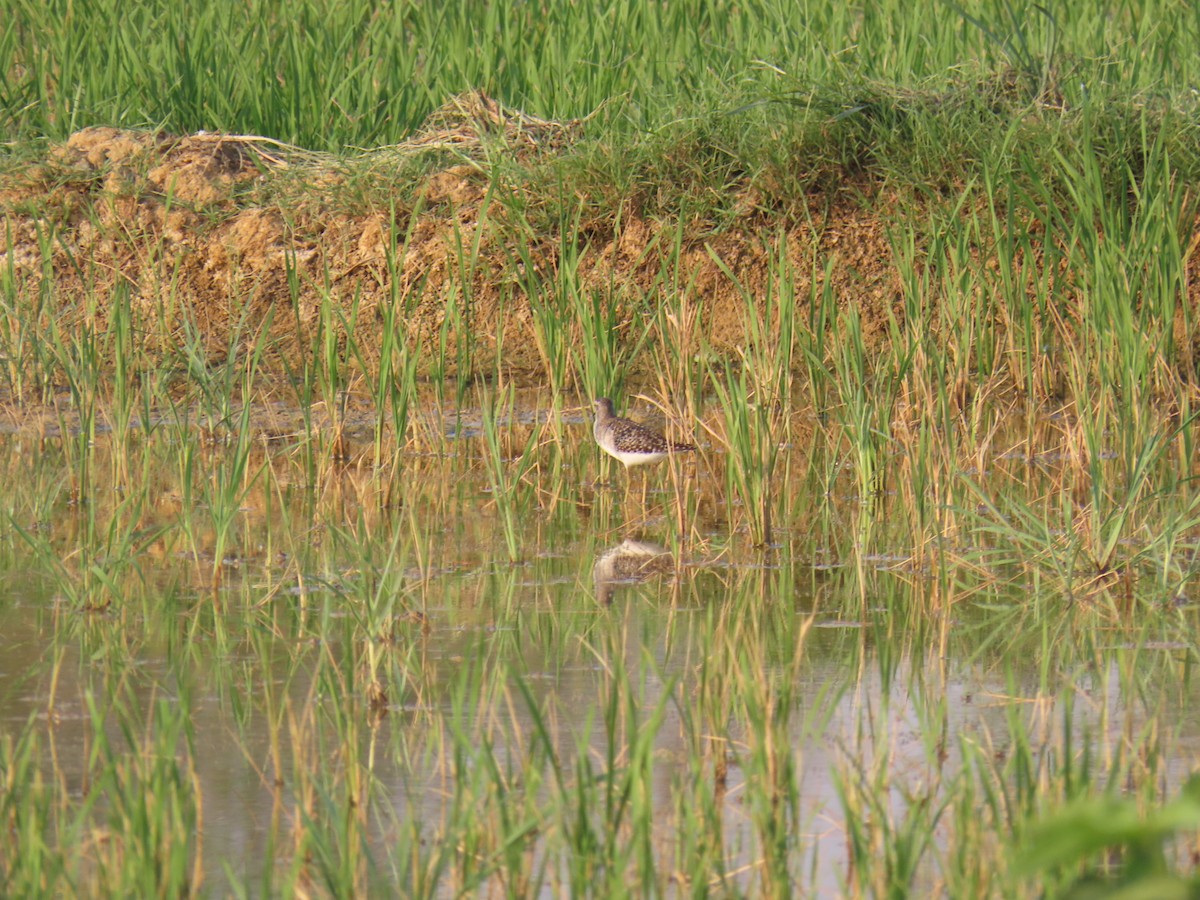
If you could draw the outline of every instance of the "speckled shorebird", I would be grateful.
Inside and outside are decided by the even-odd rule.
[[[596,413],[593,434],[598,445],[606,452],[623,463],[627,467],[656,462],[675,452],[691,451],[696,449],[694,445],[672,441],[652,430],[628,419],[616,416],[611,399],[599,398],[594,402]]]

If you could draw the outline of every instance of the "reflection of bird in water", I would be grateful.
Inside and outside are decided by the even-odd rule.
[[[596,411],[593,433],[597,444],[606,452],[623,463],[627,468],[634,465],[656,462],[675,452],[691,451],[696,449],[694,445],[669,440],[657,432],[623,417],[616,417],[612,401],[608,398],[598,398],[594,403]]]
[[[667,548],[654,543],[630,539],[607,550],[596,558],[593,569],[593,577],[598,602],[604,605],[611,603],[613,591],[621,585],[641,583],[656,574],[665,574],[675,571],[674,559]]]

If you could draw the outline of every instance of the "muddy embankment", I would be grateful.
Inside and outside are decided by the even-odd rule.
[[[518,203],[505,202],[506,185],[483,166],[459,164],[379,190],[379,165],[372,169],[374,192],[350,200],[355,175],[345,167],[259,139],[207,134],[177,136],[89,127],[50,151],[47,161],[7,176],[0,186],[0,260],[13,269],[19,295],[34,296],[39,280],[52,277],[60,316],[86,318],[101,328],[112,292],[126,290],[145,346],[151,353],[176,349],[186,320],[214,361],[245,341],[268,339],[269,356],[286,357],[293,367],[311,353],[330,302],[343,311],[335,327],[351,332],[359,358],[369,367],[377,356],[388,304],[398,303],[397,330],[431,362],[438,346],[454,346],[460,329],[472,332],[470,365],[480,372],[494,371],[498,347],[509,373],[535,375],[544,369],[529,286],[538,285],[541,303],[552,297],[566,264],[580,290],[613,298],[622,329],[644,330],[644,304],[676,284],[686,291],[698,326],[715,348],[736,348],[743,340],[747,297],[764,297],[780,240],[785,241],[802,323],[808,321],[809,299],[828,287],[838,306],[856,305],[868,343],[886,339],[889,317],[903,321],[903,286],[886,230],[897,225],[895,211],[879,196],[880,214],[860,200],[815,197],[805,215],[772,216],[750,186],[734,206],[747,212],[717,229],[703,222],[687,224],[678,250],[679,226],[615,209],[602,225],[587,223],[585,236],[534,232]],[[503,108],[483,106],[462,117],[457,135],[495,127]],[[513,146],[534,146],[545,134],[527,119],[510,128]],[[578,323],[569,322],[568,340],[583,339]],[[583,249],[565,260],[562,247],[572,242]],[[451,352],[447,375],[461,357]],[[1194,276],[1188,293],[1200,294]]]

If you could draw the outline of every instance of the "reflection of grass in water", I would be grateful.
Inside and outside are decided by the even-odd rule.
[[[937,41],[887,25],[912,6],[838,7],[810,21],[674,5],[531,5],[520,28],[487,28],[463,11],[416,3],[389,19],[341,7],[307,30],[268,15],[243,43],[216,7],[164,7],[158,28],[87,4],[65,18],[29,3],[13,11],[45,40],[0,42],[0,67],[14,78],[18,136],[137,113],[187,130],[254,109],[265,134],[342,146],[393,142],[459,81],[462,59],[510,80],[497,88],[584,112],[628,91],[565,158],[471,158],[489,186],[478,225],[454,221],[445,306],[427,334],[407,334],[406,306],[428,298],[397,288],[420,209],[399,209],[395,180],[351,159],[340,205],[387,212],[389,304],[369,308],[344,271],[321,273],[315,308],[302,311],[301,267],[286,261],[287,300],[267,316],[257,296],[229,296],[218,341],[176,290],[172,247],[158,239],[127,291],[61,238],[52,208],[35,215],[40,268],[0,271],[0,374],[19,415],[46,403],[44,427],[1,438],[0,570],[52,592],[54,604],[0,602],[30,674],[0,696],[27,724],[0,737],[0,884],[5,894],[182,894],[228,879],[245,893],[650,892],[1035,894],[1065,888],[1105,846],[1130,847],[1128,874],[1162,875],[1157,805],[1189,738],[1198,517],[1192,484],[1195,319],[1186,298],[1196,156],[1189,118],[1140,106],[1141,93],[1190,110],[1194,60],[1150,14],[1133,37],[1123,15],[963,17]],[[596,456],[585,429],[558,421],[574,396],[631,395],[635,375],[711,435],[694,485],[670,471],[674,515],[653,524],[681,558],[669,583],[619,593],[609,609],[591,606],[591,550],[631,524],[585,481]],[[515,425],[524,404],[499,364],[480,390],[474,363],[493,336],[479,334],[472,291],[487,278],[503,282],[501,317],[531,312],[530,334],[554,398],[549,421]],[[818,210],[842,184],[895,211],[893,280],[858,291],[855,234],[832,234]],[[219,839],[212,768],[254,773],[265,838],[228,873],[199,847]],[[1147,822],[1050,856],[1034,883],[1011,865],[1012,847],[1077,832],[1071,816]],[[720,346],[711,297],[729,289],[745,309],[737,347]],[[268,82],[248,75],[255,41],[309,64]],[[276,339],[306,348],[282,387],[263,388]],[[760,234],[766,266],[740,269],[724,231]],[[396,164],[406,186],[446,161],[446,148]],[[55,296],[55,257],[90,288],[80,297]],[[945,76],[987,50],[1006,57],[1003,71]],[[398,28],[445,63],[416,72]],[[280,396],[299,408],[283,427],[264,424]],[[1114,58],[1088,56],[1102,32],[1121,35]],[[171,77],[177,35],[187,33],[191,64]],[[139,222],[112,225],[133,260]],[[871,79],[938,80],[932,89],[867,84]],[[136,65],[110,66],[112,48],[139,47]],[[380,346],[360,339],[369,316],[380,316]],[[572,63],[604,44],[581,84]],[[603,248],[629,259],[607,271],[594,265]],[[647,224],[646,239],[622,243],[625,223]]]
[[[511,435],[517,422],[513,392],[511,385],[505,391],[492,395],[485,386],[480,391],[484,452],[483,457],[491,486],[492,496],[510,560],[515,561],[522,556],[520,519],[529,506],[529,487],[525,478],[534,465],[537,446],[541,429],[538,424],[533,425],[523,446],[517,445],[515,453],[507,446],[501,431],[502,427]]]
[[[169,798],[180,739],[168,714],[146,716],[124,692],[180,684],[178,712],[205,716],[197,691],[218,696],[225,728],[274,806],[258,870],[228,876],[244,886],[344,894],[399,884],[416,894],[448,889],[532,891],[626,885],[779,893],[799,883],[889,894],[943,883],[956,895],[1019,890],[1007,847],[1056,802],[1132,784],[1143,803],[1183,745],[1166,723],[1191,711],[1184,691],[1195,616],[1174,601],[1190,598],[1196,568],[1190,397],[1175,365],[1178,269],[1155,267],[1174,207],[1122,216],[1093,195],[1091,206],[1121,250],[1085,235],[1083,224],[1047,218],[1063,236],[1038,267],[992,205],[981,221],[932,220],[936,261],[905,235],[895,238],[903,289],[884,350],[868,345],[859,311],[840,308],[829,285],[800,287],[778,242],[764,294],[723,273],[745,298],[745,342],[731,365],[709,344],[701,307],[682,273],[683,232],[677,232],[667,301],[585,279],[574,256],[545,294],[537,328],[547,380],[560,389],[625,384],[642,349],[661,403],[710,433],[694,482],[670,475],[674,515],[649,520],[681,558],[669,583],[621,593],[607,610],[592,606],[592,543],[623,537],[632,520],[586,481],[596,458],[587,427],[560,421],[576,399],[558,397],[526,423],[524,397],[500,369],[478,386],[468,372],[470,296],[457,295],[434,353],[453,381],[423,386],[397,308],[382,311],[390,342],[364,346],[332,293],[312,312],[311,359],[282,388],[267,377],[269,323],[251,326],[251,298],[231,298],[237,337],[214,351],[196,319],[180,317],[173,354],[143,355],[134,335],[165,332],[159,313],[120,299],[110,312],[84,302],[80,321],[56,320],[29,286],[6,286],[5,373],[15,401],[70,397],[47,414],[51,434],[4,438],[4,570],[34,572],[61,601],[43,623],[55,714],[87,691],[156,757],[153,766],[112,765],[80,801],[62,751],[31,781],[34,752],[55,734],[37,718],[0,747],[0,821],[23,836],[50,830],[59,840],[0,854],[9,885],[141,892],[148,872],[132,852],[165,860],[160,884],[178,887],[177,828],[192,813],[168,799],[170,821],[144,823],[130,792],[152,782]],[[973,677],[1004,698],[1000,715],[965,728],[959,686]],[[1089,271],[1090,304],[1065,320],[1053,269]],[[834,851],[805,797],[832,770],[838,793],[823,796],[840,836]],[[987,239],[1012,266],[996,283],[974,246]],[[186,844],[187,870],[220,879],[221,866]],[[479,244],[462,235],[460,279],[473,284]],[[818,624],[830,618],[848,628],[826,657]],[[219,796],[200,758],[197,798]],[[821,755],[819,735],[837,733],[841,756]],[[1125,280],[1144,285],[1139,304],[1121,303]],[[99,720],[85,720],[82,739],[99,748]],[[1001,179],[986,186],[990,203],[1015,187]],[[1101,191],[1083,166],[1073,190]],[[801,689],[823,665],[824,693]],[[1032,401],[1055,396],[1054,416]]]
[[[1069,460],[1039,493],[1030,494],[1026,485],[1015,485],[994,494],[969,481],[965,482],[980,545],[968,555],[993,577],[1006,578],[1008,573],[1034,580],[1040,595],[1103,602],[1114,614],[1129,613],[1145,604],[1164,606],[1181,596],[1195,574],[1194,554],[1180,553],[1180,541],[1192,542],[1200,526],[1200,499],[1185,487],[1189,477],[1179,478],[1172,460],[1182,433],[1191,427],[1191,416],[1165,434],[1151,432],[1141,443],[1126,433],[1116,453],[1106,450],[1107,443],[1091,415],[1063,424],[1063,438]]]
[[[414,892],[507,885],[532,890],[632,883],[661,890],[671,879],[767,893],[836,876],[870,891],[902,890],[934,881],[986,892],[1009,884],[1007,840],[1049,807],[1038,791],[1066,799],[1120,781],[1147,787],[1176,744],[1160,720],[1187,700],[1172,653],[1137,651],[1146,640],[1191,643],[1190,616],[1154,602],[1187,590],[1191,558],[1178,549],[1195,536],[1178,478],[1178,427],[1129,460],[1085,457],[1086,434],[1054,424],[1026,435],[1023,424],[961,433],[948,462],[936,454],[928,427],[897,429],[901,458],[880,457],[885,484],[913,456],[956,508],[915,515],[912,493],[885,491],[868,507],[844,508],[859,489],[857,472],[830,479],[834,500],[806,527],[786,520],[769,552],[691,525],[675,575],[651,589],[621,592],[607,611],[592,605],[592,560],[563,565],[594,540],[577,479],[595,457],[587,426],[521,425],[520,393],[508,385],[478,392],[478,429],[456,439],[457,460],[409,436],[391,464],[376,469],[374,441],[355,448],[342,466],[311,466],[302,444],[324,440],[316,425],[263,447],[254,405],[233,403],[229,443],[205,447],[200,429],[161,424],[138,441],[51,442],[35,455],[9,437],[1,461],[10,490],[6,567],[33,565],[68,602],[46,633],[56,652],[57,709],[85,688],[113,711],[118,682],[137,687],[139,699],[163,678],[135,665],[169,634],[168,682],[191,685],[177,703],[181,715],[215,684],[226,724],[276,812],[261,867],[233,881],[340,893],[397,883]],[[67,768],[40,783],[17,779],[48,735],[36,720],[5,744],[7,820],[44,822],[51,813],[90,837],[38,850],[48,886],[102,876],[112,889],[142,887],[145,869],[117,863],[119,847],[204,867],[207,880],[224,877],[216,865],[180,848],[170,822],[138,824],[136,808],[107,818],[69,793]],[[1134,604],[1056,599],[1048,578],[1078,556],[1052,534],[1038,538],[1082,472],[1088,492],[1112,506],[1096,512],[1108,551],[1145,574],[1128,582]],[[973,656],[1008,713],[965,732],[946,666]],[[1099,690],[1080,681],[1098,666],[1128,673],[1102,693],[1104,716],[1131,716],[1131,729],[1111,737],[1070,697]],[[824,795],[848,853],[835,867],[807,796],[832,765],[839,793]],[[814,496],[804,465],[779,465],[774,489],[789,516],[805,514],[797,499]],[[89,500],[75,511],[52,475],[85,463],[93,473]],[[96,783],[99,797],[167,776],[116,765]],[[731,501],[727,485],[699,480],[685,513]],[[114,683],[60,661],[73,648],[110,668]],[[157,748],[174,733],[156,717],[129,730]],[[196,762],[199,805],[218,795],[203,757]],[[830,640],[813,625],[831,617],[862,626]],[[29,883],[32,861],[3,856],[14,885]],[[102,607],[121,627],[88,628],[80,616]],[[113,453],[138,477],[113,489]],[[550,433],[564,469],[539,465]],[[817,747],[837,733],[842,753],[830,763]],[[1016,570],[1039,587],[1031,598],[1003,572]],[[220,602],[180,603],[200,583]],[[210,555],[220,584],[193,574]],[[989,465],[967,480],[959,466],[981,457]],[[797,598],[815,596],[812,618],[796,614]],[[989,447],[1025,447],[1019,458],[1003,458]],[[812,560],[844,564],[824,575],[812,571]],[[823,692],[804,686],[829,671]],[[907,733],[887,717],[912,716]],[[173,885],[178,861],[160,872]],[[116,831],[149,829],[116,842]],[[537,491],[524,480],[538,466]]]

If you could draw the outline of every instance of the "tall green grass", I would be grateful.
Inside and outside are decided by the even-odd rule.
[[[663,6],[593,0],[546,9],[499,3],[383,6],[369,0],[337,4],[306,3],[284,9],[265,1],[197,7],[152,1],[119,12],[111,0],[40,3],[15,0],[0,32],[0,103],[6,132],[21,140],[55,137],[92,124],[258,134],[320,150],[391,145],[403,139],[448,98],[476,87],[535,115],[564,119],[592,115],[594,147],[583,154],[584,166],[626,196],[635,192],[653,202],[646,184],[694,185],[697,198],[747,174],[774,173],[796,198],[795,151],[806,145],[818,158],[853,168],[876,169],[913,184],[951,185],[969,162],[989,155],[1009,128],[1044,136],[1020,152],[1049,159],[1059,135],[1074,135],[1080,110],[1100,110],[1105,122],[1120,123],[1137,104],[1171,121],[1172,144],[1186,154],[1186,119],[1197,68],[1191,52],[1200,24],[1164,0],[1141,4],[1103,3],[1050,10],[993,0],[919,8],[893,0],[864,6],[697,0]]]
[[[0,683],[0,894],[142,894],[639,893],[1040,895],[1095,875],[1117,885],[1165,882],[1189,849],[1171,831],[1196,821],[1180,770],[1189,765],[1199,511],[1193,494],[1194,320],[1187,293],[1197,156],[1190,135],[1198,19],[1171,3],[1026,10],[1001,0],[956,6],[788,4],[306,5],[36,4],[16,0],[0,24],[0,109],[15,166],[27,142],[100,122],[255,132],[335,152],[399,141],[449,95],[477,86],[541,116],[596,115],[564,157],[475,161],[490,180],[478,221],[450,223],[447,293],[398,288],[418,216],[389,193],[384,266],[385,298],[291,263],[287,312],[259,321],[252,293],[230,296],[231,325],[216,343],[170,287],[147,299],[130,286],[105,294],[95,260],[77,258],[54,216],[37,219],[38,265],[0,264],[0,391],[18,423],[0,437],[3,679]],[[692,478],[670,469],[674,516],[659,517],[596,488],[587,401],[641,390],[703,443]],[[888,202],[889,277],[868,308],[855,293],[854,247],[823,231],[826,206],[849,206]],[[549,401],[520,392],[502,363],[505,337],[478,333],[478,289],[498,276],[499,322],[524,311]],[[627,533],[673,547],[672,567],[619,580],[605,605],[594,602],[593,559]],[[248,849],[234,845],[212,812],[234,796],[257,813]],[[721,232],[756,235],[761,283],[716,249]],[[717,333],[706,305],[713,283],[737,296],[740,329]],[[441,303],[432,334],[406,330],[411,304]],[[1121,826],[1074,842],[1082,821],[1102,813]],[[79,274],[81,296],[56,291],[55,264]],[[611,244],[637,278],[592,263]],[[149,265],[172,268],[160,242]],[[268,362],[293,347],[282,375]],[[635,220],[644,239],[619,242]]]

